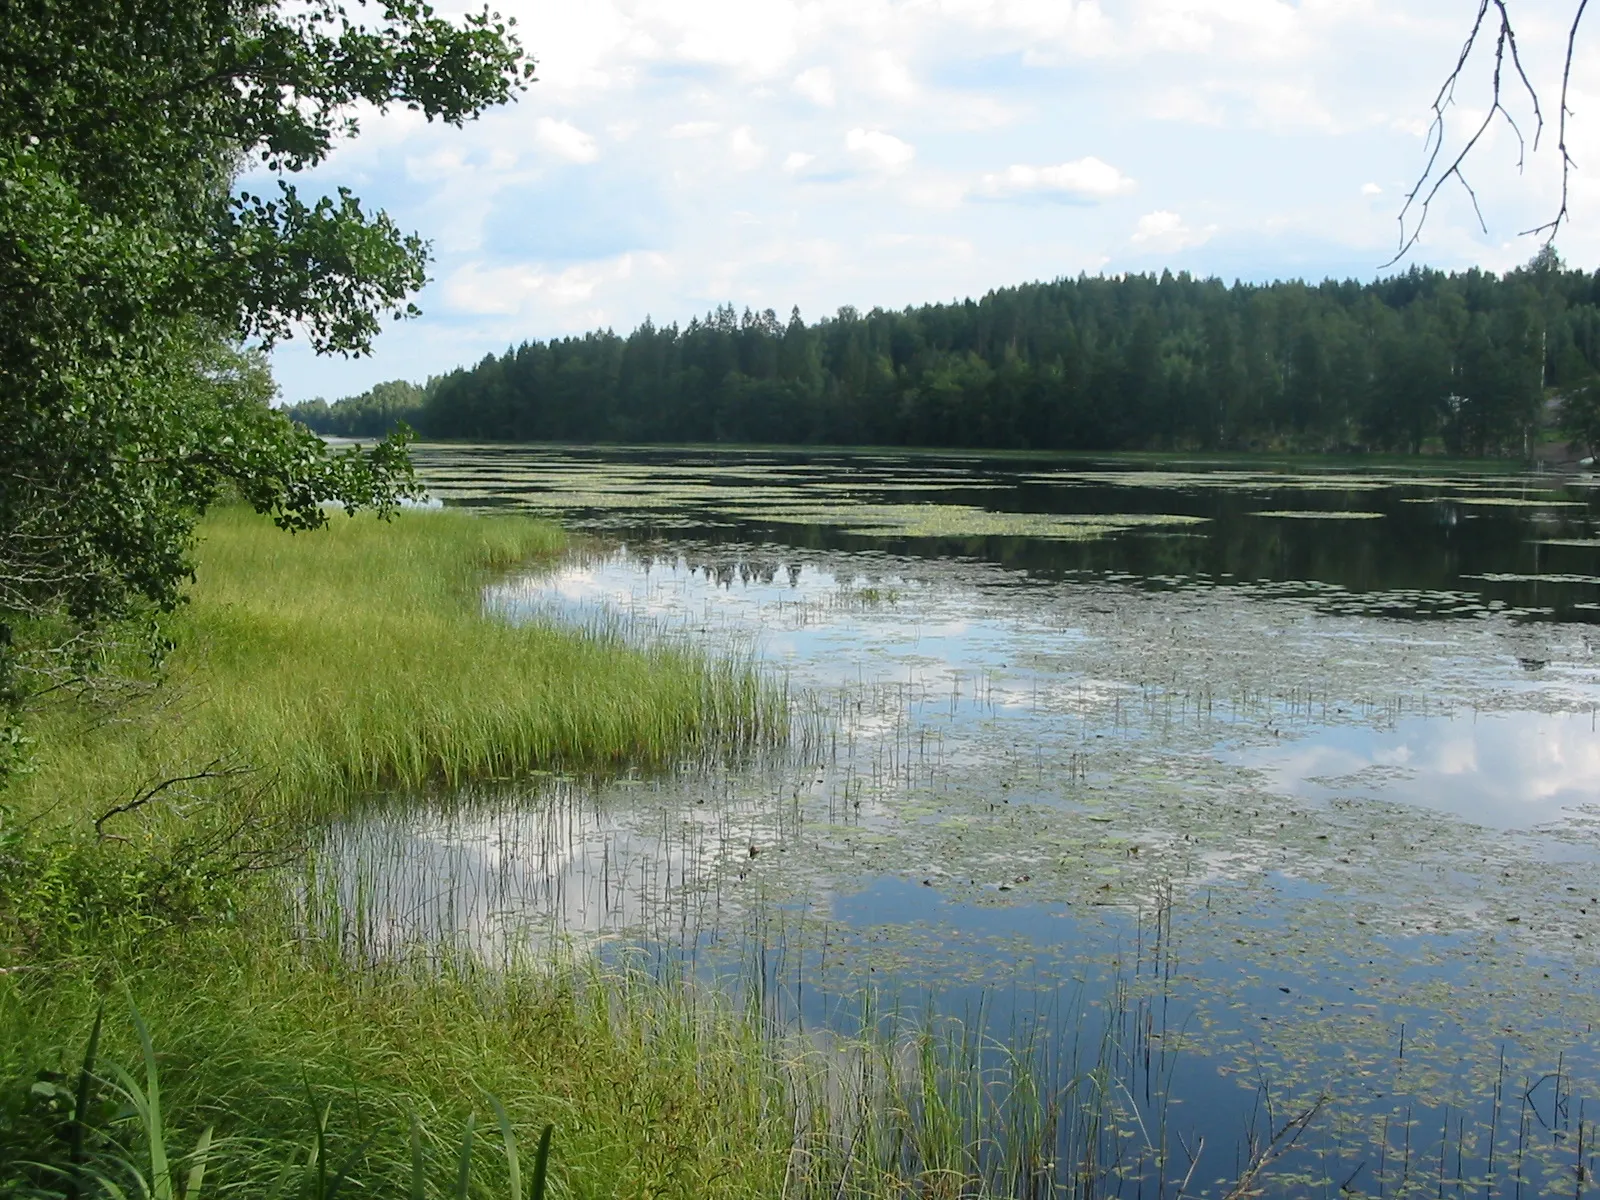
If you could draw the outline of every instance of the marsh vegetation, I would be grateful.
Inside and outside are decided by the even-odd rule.
[[[557,573],[491,590],[492,603],[519,618],[608,626],[643,644],[687,633],[718,645],[752,646],[795,698],[795,733],[784,755],[738,766],[611,783],[558,780],[339,826],[329,847],[384,919],[377,955],[451,931],[491,961],[567,938],[749,988],[758,946],[766,996],[798,1027],[858,1032],[863,993],[892,994],[921,1018],[968,1021],[981,1009],[997,1048],[1029,1036],[1051,1048],[1101,1036],[1149,1066],[1157,1081],[1125,1084],[1107,1121],[1134,1152],[1097,1184],[1109,1191],[1178,1184],[1203,1144],[1188,1190],[1225,1194],[1263,1146],[1262,1128],[1317,1110],[1293,1148],[1275,1156],[1272,1188],[1291,1194],[1571,1188],[1589,1152],[1592,998],[1594,692],[1592,522],[1587,482],[1573,477],[1193,463],[1078,463],[775,454],[510,452],[488,447],[425,450],[422,469],[453,504],[554,511],[602,540]],[[1043,1088],[1068,1095],[1081,1073],[1049,1069]],[[417,904],[449,877],[451,906]],[[879,513],[921,508],[921,519],[886,526]],[[1062,1134],[1058,1165],[1083,1144]],[[410,936],[394,912],[421,914]]]
[[[9,1077],[43,1085],[9,1093],[8,1125],[48,1162],[99,1005],[110,994],[99,1054],[145,1078],[130,1000],[148,1023],[178,1180],[207,1130],[204,1188],[320,1195],[319,1186],[508,1195],[511,1163],[552,1123],[551,1195],[954,1196],[1572,1194],[1592,1171],[1595,1008],[1597,673],[1588,618],[1600,601],[1589,493],[1580,479],[1206,465],[422,448],[420,473],[449,508],[285,538],[238,511],[208,521],[193,601],[166,626],[175,646],[164,680],[102,718],[66,702],[42,717],[37,765],[7,817],[9,955],[3,988]],[[85,1154],[124,1182],[155,1169],[137,1109],[97,1111]],[[197,760],[206,777],[151,791]]]

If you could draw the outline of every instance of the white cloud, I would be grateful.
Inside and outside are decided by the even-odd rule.
[[[915,155],[914,147],[901,139],[882,131],[857,128],[848,131],[845,139],[846,149],[859,160],[874,169],[887,172],[900,171],[909,166]]]
[[[1162,253],[1170,253],[1204,244],[1218,231],[1216,224],[1197,229],[1188,225],[1179,214],[1165,210],[1159,210],[1140,217],[1131,238],[1132,243],[1146,250]]]
[[[765,160],[767,149],[757,142],[749,126],[740,126],[731,133],[729,141],[730,157],[737,170],[752,170]]]
[[[1012,165],[1003,172],[983,175],[976,190],[982,195],[1002,197],[1033,193],[1049,193],[1096,201],[1128,194],[1137,189],[1137,183],[1116,167],[1092,156],[1051,166]]]
[[[1375,197],[1382,194],[1383,190],[1381,186],[1373,182],[1369,182],[1362,185],[1360,191],[1363,196]]]
[[[888,51],[880,51],[873,54],[870,61],[870,78],[875,91],[894,100],[908,100],[917,93],[917,86],[906,63],[895,53]]]
[[[832,73],[827,67],[812,67],[802,72],[795,77],[792,85],[795,91],[815,104],[824,107],[832,107],[836,101],[835,88]]]
[[[593,137],[567,122],[547,117],[540,117],[536,125],[535,136],[540,145],[557,156],[571,162],[584,163],[595,161],[599,153]]]
[[[1002,31],[1021,36],[1027,59],[1036,62],[1054,52],[1080,57],[1105,53],[1112,48],[1115,36],[1114,23],[1106,17],[1095,0],[943,0],[943,10],[970,27],[983,31]]]
[[[674,56],[726,67],[744,75],[765,76],[782,67],[795,52],[800,32],[801,12],[795,0],[698,0],[694,2],[639,6],[638,10],[654,26],[661,41],[670,47]]]
[[[427,154],[405,157],[406,174],[412,181],[424,183],[449,181],[467,169],[464,148],[458,145],[440,147]]]
[[[459,129],[358,105],[364,132],[302,181],[307,188],[349,187],[434,243],[437,279],[419,298],[424,320],[377,342],[375,358],[337,367],[289,350],[278,356],[287,399],[443,370],[520,339],[574,330],[598,314],[626,329],[646,315],[679,322],[721,300],[817,315],[840,306],[917,303],[1080,270],[1145,270],[1181,253],[1189,269],[1255,278],[1299,274],[1370,275],[1392,252],[1400,196],[1421,166],[1428,105],[1466,30],[1458,9],[1433,0],[588,0],[575,4],[499,0],[539,58],[539,83],[518,102]],[[1452,268],[1476,264],[1495,269],[1528,259],[1537,244],[1515,233],[1550,217],[1561,191],[1551,143],[1517,175],[1514,149],[1501,133],[1481,145],[1472,177],[1491,230],[1486,238],[1459,188],[1440,195],[1414,261]],[[1571,0],[1518,0],[1527,13],[1523,49],[1541,87],[1556,90]],[[1576,266],[1600,263],[1600,175],[1572,180],[1573,222],[1559,246]],[[1581,163],[1600,159],[1600,97],[1576,85],[1568,143]],[[1487,73],[1465,83],[1450,117],[1455,135],[1483,105]],[[1079,201],[1070,212],[1042,203],[1008,205],[1002,221],[971,203],[978,198]],[[1600,46],[1582,49],[1573,80],[1600,79]],[[1085,128],[1105,159],[1083,157]],[[476,0],[438,0],[440,9],[461,12]],[[267,191],[271,179],[252,174],[241,185]],[[883,186],[826,186],[856,177]]]
[[[556,272],[537,264],[514,264],[490,268],[473,261],[456,270],[445,283],[445,301],[455,312],[473,315],[508,315],[523,312],[530,302],[543,301],[561,309],[589,303],[606,284],[629,281],[635,274],[636,255],[624,254],[610,260],[575,264]],[[659,256],[649,256],[647,265],[662,266]]]

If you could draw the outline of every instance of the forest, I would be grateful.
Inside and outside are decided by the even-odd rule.
[[[1526,265],[1501,276],[1478,269],[1453,274],[1420,267],[1377,281],[1241,283],[1174,273],[1064,279],[991,291],[981,299],[861,313],[850,306],[814,323],[725,305],[683,327],[645,322],[625,337],[610,330],[523,344],[417,385],[395,381],[331,405],[319,399],[293,406],[290,414],[319,433],[375,437],[403,420],[427,438],[520,441],[799,443],[1070,450],[1191,449],[1523,455],[1563,396],[1590,395],[1600,362],[1600,274],[1568,269],[1548,246]]]

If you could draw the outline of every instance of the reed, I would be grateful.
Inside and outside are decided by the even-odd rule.
[[[46,1122],[24,1143],[25,1122],[0,1123],[0,1189],[23,1195],[99,1200],[122,1194],[201,1200],[205,1194],[331,1199],[338,1194],[506,1197],[524,1192],[519,1147],[540,1142],[529,1195],[834,1200],[1088,1198],[1117,1193],[1119,1181],[1106,1153],[1108,1132],[1125,1117],[1097,1081],[1113,1064],[1085,1062],[1058,1076],[1027,1038],[1001,1047],[981,1024],[907,1018],[863,996],[858,1033],[818,1035],[776,1026],[729,988],[564,954],[512,972],[482,972],[463,959],[452,969],[349,967],[335,948],[300,940],[263,956],[260,941],[192,932],[164,968],[137,972],[106,1003],[95,980],[78,974],[32,990],[0,977],[0,1026],[6,1058],[52,1063],[69,1128],[88,1131],[83,1151],[49,1135]],[[1082,1109],[1105,1110],[1086,1129]]]
[[[737,991],[567,955],[487,966],[451,948],[392,961],[352,958],[339,931],[361,912],[298,921],[283,872],[257,871],[256,844],[314,826],[375,788],[450,784],[540,768],[601,769],[739,752],[786,736],[789,706],[744,662],[718,662],[684,647],[639,648],[613,636],[515,624],[483,609],[483,585],[497,574],[551,557],[561,537],[535,521],[410,513],[390,524],[340,519],[328,532],[291,538],[236,510],[206,520],[192,602],[166,625],[176,645],[166,681],[132,706],[110,710],[61,701],[35,722],[36,772],[13,786],[0,813],[0,1195],[202,1200],[207,1194],[333,1200],[336,1195],[518,1197],[524,1191],[519,1147],[539,1137],[529,1194],[686,1200],[1096,1196],[1117,1189],[1140,1058],[1116,1041],[1117,1014],[1083,1027],[1066,1058],[1014,1030],[995,1040],[981,1026],[881,1020],[865,998],[855,1037],[814,1038],[737,1001]]]
[[[341,518],[317,533],[288,536],[249,512],[228,508],[202,523],[196,578],[188,604],[164,626],[174,645],[166,674],[153,693],[115,712],[64,698],[44,708],[34,725],[35,769],[7,798],[19,811],[75,818],[104,811],[155,782],[201,772],[213,792],[220,777],[275,804],[323,816],[363,790],[510,776],[535,768],[597,769],[620,765],[662,765],[784,736],[788,720],[782,696],[763,686],[749,661],[717,660],[684,646],[626,647],[620,640],[535,624],[519,625],[484,612],[481,589],[494,574],[547,562],[563,545],[559,529],[517,517],[475,517],[450,511],[404,513],[391,522]]]
[[[0,979],[0,1030],[7,1034],[3,1057],[51,1063],[64,1103],[58,1115],[88,1129],[87,1149],[75,1157],[44,1118],[31,1129],[16,1113],[0,1113],[0,1193],[103,1198],[122,1194],[197,1200],[204,1194],[319,1198],[337,1195],[739,1197],[779,1194],[788,1127],[757,1037],[727,1005],[637,977],[603,974],[591,963],[568,959],[519,976],[350,971],[302,951],[273,957],[239,938],[190,936],[167,969],[141,971],[106,1006],[103,1030],[83,1021],[98,984],[82,976],[30,991]],[[81,1055],[86,1086],[69,1076]],[[518,1147],[538,1147],[525,1163]],[[204,969],[204,987],[189,972]]]

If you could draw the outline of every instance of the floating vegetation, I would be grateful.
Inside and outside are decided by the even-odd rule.
[[[1477,495],[1463,494],[1459,495],[1401,498],[1408,503],[1433,503],[1445,501],[1468,507],[1547,508],[1587,508],[1587,502],[1541,497]]]
[[[1127,470],[1123,471],[1065,471],[1027,475],[1028,482],[1051,484],[1103,484],[1160,490],[1198,488],[1231,491],[1300,490],[1373,491],[1400,483],[1415,487],[1417,480],[1365,475],[1302,474],[1266,474],[1244,471],[1175,472],[1156,470]]]
[[[628,549],[498,594],[507,611],[585,623],[610,612],[624,638],[687,637],[758,645],[766,670],[788,682],[795,724],[792,757],[615,782],[566,780],[402,809],[340,832],[342,862],[384,846],[404,863],[363,892],[374,946],[416,927],[458,930],[488,957],[550,936],[645,946],[707,969],[746,954],[812,997],[810,1012],[848,1012],[855,988],[924,996],[944,1013],[991,1001],[1037,1015],[1070,985],[1109,1011],[1177,1013],[1141,1044],[1155,1056],[1181,1048],[1194,1090],[1176,1110],[1186,1143],[1235,1162],[1239,1120],[1268,1083],[1277,1104],[1328,1095],[1284,1194],[1449,1192],[1571,1191],[1579,1132],[1593,1116],[1600,1068],[1586,1034],[1600,1014],[1590,981],[1600,965],[1600,809],[1582,803],[1600,769],[1600,670],[1588,625],[1600,605],[1568,602],[1600,576],[1538,572],[1529,532],[1554,545],[1593,545],[1580,505],[1523,478],[1116,470],[1007,474],[1001,463],[818,455],[753,480],[659,472],[654,464],[566,461],[548,490],[610,497],[575,520],[625,537]],[[1264,509],[1272,491],[1383,493],[1380,512]],[[1028,484],[1016,501],[1099,513],[1010,513],[943,502],[968,485],[1002,508],[1006,479]],[[1019,538],[958,547],[963,560],[933,558],[938,538]],[[1197,1167],[1197,1194],[1223,1175],[1219,1157]],[[1366,520],[1334,537],[1316,520]],[[1291,518],[1264,539],[1254,516]],[[677,501],[644,510],[639,494]]]
[[[837,526],[865,536],[921,538],[952,538],[997,536],[1028,537],[1052,540],[1087,540],[1136,529],[1201,525],[1207,518],[1175,514],[1039,514],[996,512],[968,506],[941,504],[857,504],[813,504],[789,510],[761,511],[760,520],[780,524]],[[723,506],[715,511],[729,515],[754,516],[747,506]]]
[[[1303,519],[1352,520],[1381,519],[1385,514],[1378,512],[1353,510],[1335,511],[1300,510],[1262,510],[1249,514],[1257,517]]]
[[[1522,582],[1553,584],[1600,584],[1600,576],[1585,574],[1553,573],[1494,572],[1488,573],[1463,575],[1462,579],[1474,579],[1497,583]]]

